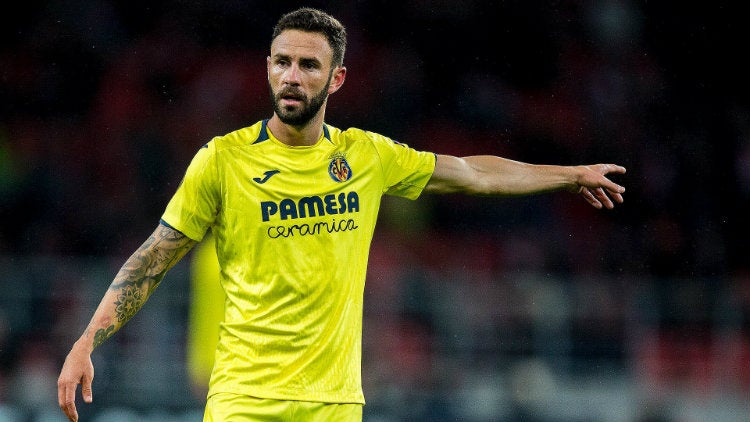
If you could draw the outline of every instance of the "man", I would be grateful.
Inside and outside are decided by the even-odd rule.
[[[70,420],[76,421],[75,390],[81,383],[84,402],[92,402],[92,351],[137,313],[168,271],[211,229],[215,238],[223,288],[226,294],[225,310],[203,421],[309,420],[320,421],[361,421],[363,400],[360,377],[362,306],[368,251],[383,193],[416,199],[423,191],[433,193],[460,192],[475,195],[523,195],[564,189],[581,194],[595,208],[610,208],[623,201],[624,188],[607,179],[606,174],[626,172],[618,165],[564,166],[532,165],[492,156],[455,157],[418,151],[380,135],[357,129],[341,130],[323,123],[328,96],[342,88],[347,71],[343,64],[346,39],[345,28],[334,18],[318,10],[303,8],[282,16],[274,29],[266,70],[275,113],[269,119],[212,140],[197,152],[155,231],[122,266],[79,340],[71,348],[58,379],[58,403]]]

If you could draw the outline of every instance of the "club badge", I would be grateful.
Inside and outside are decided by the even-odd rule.
[[[336,182],[345,182],[352,178],[352,172],[351,168],[345,158],[343,154],[337,153],[331,157],[331,161],[329,165],[328,170],[330,177]]]

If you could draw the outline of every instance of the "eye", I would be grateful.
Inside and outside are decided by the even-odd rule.
[[[277,57],[276,59],[275,57],[274,63],[276,66],[285,67],[289,66],[290,62],[287,58],[281,57]]]
[[[320,67],[318,62],[313,60],[305,60],[300,63],[301,67],[307,70],[314,70],[319,68]]]

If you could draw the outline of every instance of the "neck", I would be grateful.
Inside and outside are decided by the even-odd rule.
[[[281,121],[275,113],[268,121],[267,127],[279,141],[291,146],[310,146],[315,144],[320,139],[323,129],[323,113],[319,113],[312,119],[302,126],[295,126],[289,125]]]

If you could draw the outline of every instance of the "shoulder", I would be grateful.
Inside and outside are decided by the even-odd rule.
[[[372,147],[379,148],[385,146],[396,145],[399,143],[386,136],[372,131],[351,127],[343,130],[327,125],[331,134],[332,139],[337,139],[340,143],[344,143],[348,145],[358,144],[361,145],[368,145]]]
[[[263,138],[265,127],[262,120],[255,123],[256,124],[232,131],[223,135],[217,136],[210,140],[205,146],[217,152],[223,151],[239,147],[243,147],[257,143],[263,140]]]
[[[238,149],[252,144],[258,138],[261,131],[262,121],[250,126],[235,130],[226,134],[214,137],[200,147],[195,153],[192,160],[192,167],[206,168],[212,163],[217,164],[226,163],[226,156],[231,156]]]
[[[380,155],[401,155],[415,150],[407,144],[376,132],[355,128],[349,128],[342,132],[343,137],[350,143],[356,143],[365,144],[376,151]]]

